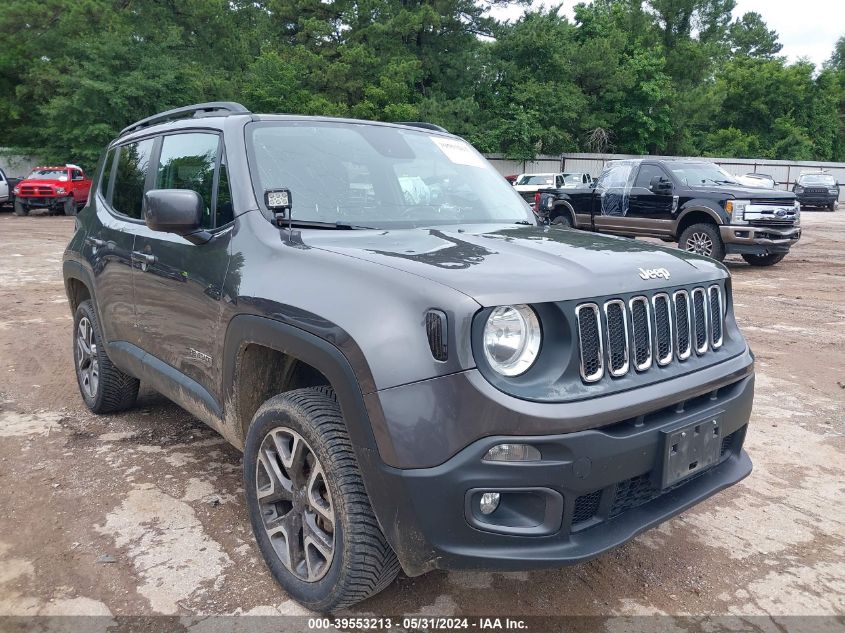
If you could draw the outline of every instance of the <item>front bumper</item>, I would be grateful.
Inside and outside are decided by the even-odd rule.
[[[785,226],[733,225],[723,225],[719,227],[722,240],[725,245],[726,253],[731,254],[748,254],[763,255],[777,253],[786,253],[801,237],[801,228],[797,226]]]
[[[21,197],[19,194],[15,199],[20,202],[23,206],[31,208],[52,208],[62,206],[68,198],[67,196],[55,197],[44,196],[32,197]]]
[[[802,207],[807,206],[818,206],[825,207],[838,201],[838,194],[804,194],[795,196]]]
[[[417,575],[433,569],[470,569],[523,570],[566,565],[588,560],[626,541],[743,479],[751,472],[751,461],[742,448],[752,405],[754,379],[750,364],[741,377],[719,387],[674,399],[673,403],[643,414],[634,414],[612,425],[573,432],[542,435],[494,435],[478,439],[441,464],[428,468],[400,469],[385,465],[375,450],[367,449],[360,456],[367,486],[382,527],[408,575]],[[656,480],[662,464],[664,433],[683,424],[719,418],[722,441],[719,462],[664,490]],[[504,518],[505,525],[487,523],[477,512],[477,495],[484,491],[499,491],[516,501],[518,519]],[[542,461],[517,463],[489,463],[482,458],[493,445],[520,441],[537,447],[542,455]]]

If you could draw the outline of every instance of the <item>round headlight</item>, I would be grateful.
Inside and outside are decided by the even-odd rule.
[[[493,369],[504,376],[517,376],[527,371],[533,364],[539,351],[541,340],[541,331],[538,319],[534,311],[528,305],[499,306],[490,313],[484,328],[483,341],[485,358]]]

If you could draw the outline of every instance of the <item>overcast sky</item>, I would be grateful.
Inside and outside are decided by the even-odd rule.
[[[744,13],[754,11],[760,13],[770,28],[778,32],[780,41],[783,45],[782,55],[786,55],[791,62],[801,57],[806,57],[818,66],[830,57],[836,40],[845,33],[845,0],[749,0],[736,0],[735,18]],[[563,5],[565,14],[571,19],[573,15],[572,9],[578,0],[534,0],[534,7]],[[501,19],[515,19],[521,15],[521,9],[512,7],[505,10],[495,10],[494,15]]]

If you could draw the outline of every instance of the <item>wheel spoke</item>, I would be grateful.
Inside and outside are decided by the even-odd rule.
[[[324,479],[322,467],[318,465],[312,471],[306,488],[308,505],[317,513],[321,515],[325,520],[334,525],[334,515],[330,493]]]
[[[291,482],[285,477],[280,468],[278,457],[273,449],[262,448],[258,457],[260,463],[259,468],[263,470],[264,478],[260,478],[261,472],[257,472],[256,479],[258,498],[259,503],[264,504],[274,503],[281,500],[292,501]]]
[[[288,477],[296,488],[300,488],[306,484],[305,470],[306,466],[306,457],[310,452],[305,443],[298,435],[293,435],[278,433],[274,433],[273,439]]]
[[[333,534],[329,534],[322,529],[317,522],[315,514],[307,510],[302,514],[303,538],[305,560],[309,578],[313,578],[319,575],[332,559],[333,555],[334,539]]]

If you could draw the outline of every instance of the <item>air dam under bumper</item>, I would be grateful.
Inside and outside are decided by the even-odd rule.
[[[787,253],[792,246],[799,241],[801,234],[801,228],[794,226],[785,227],[769,226],[735,225],[723,225],[719,227],[722,240],[725,245],[727,254],[749,254],[762,255],[778,253]]]
[[[752,404],[754,378],[752,374],[730,385],[687,401],[684,405],[602,428],[557,435],[533,436],[493,436],[477,440],[438,467],[402,470],[384,465],[373,450],[362,451],[368,489],[382,525],[408,576],[436,569],[524,570],[560,566],[585,561],[621,544],[748,476],[753,467],[742,448]],[[658,481],[665,448],[664,433],[687,424],[718,419],[720,427],[720,451],[717,463],[663,489]],[[517,442],[529,444],[541,450],[542,461],[515,463],[490,463],[482,459],[492,445]],[[500,510],[484,518],[478,510],[478,495],[486,491],[501,491]]]

